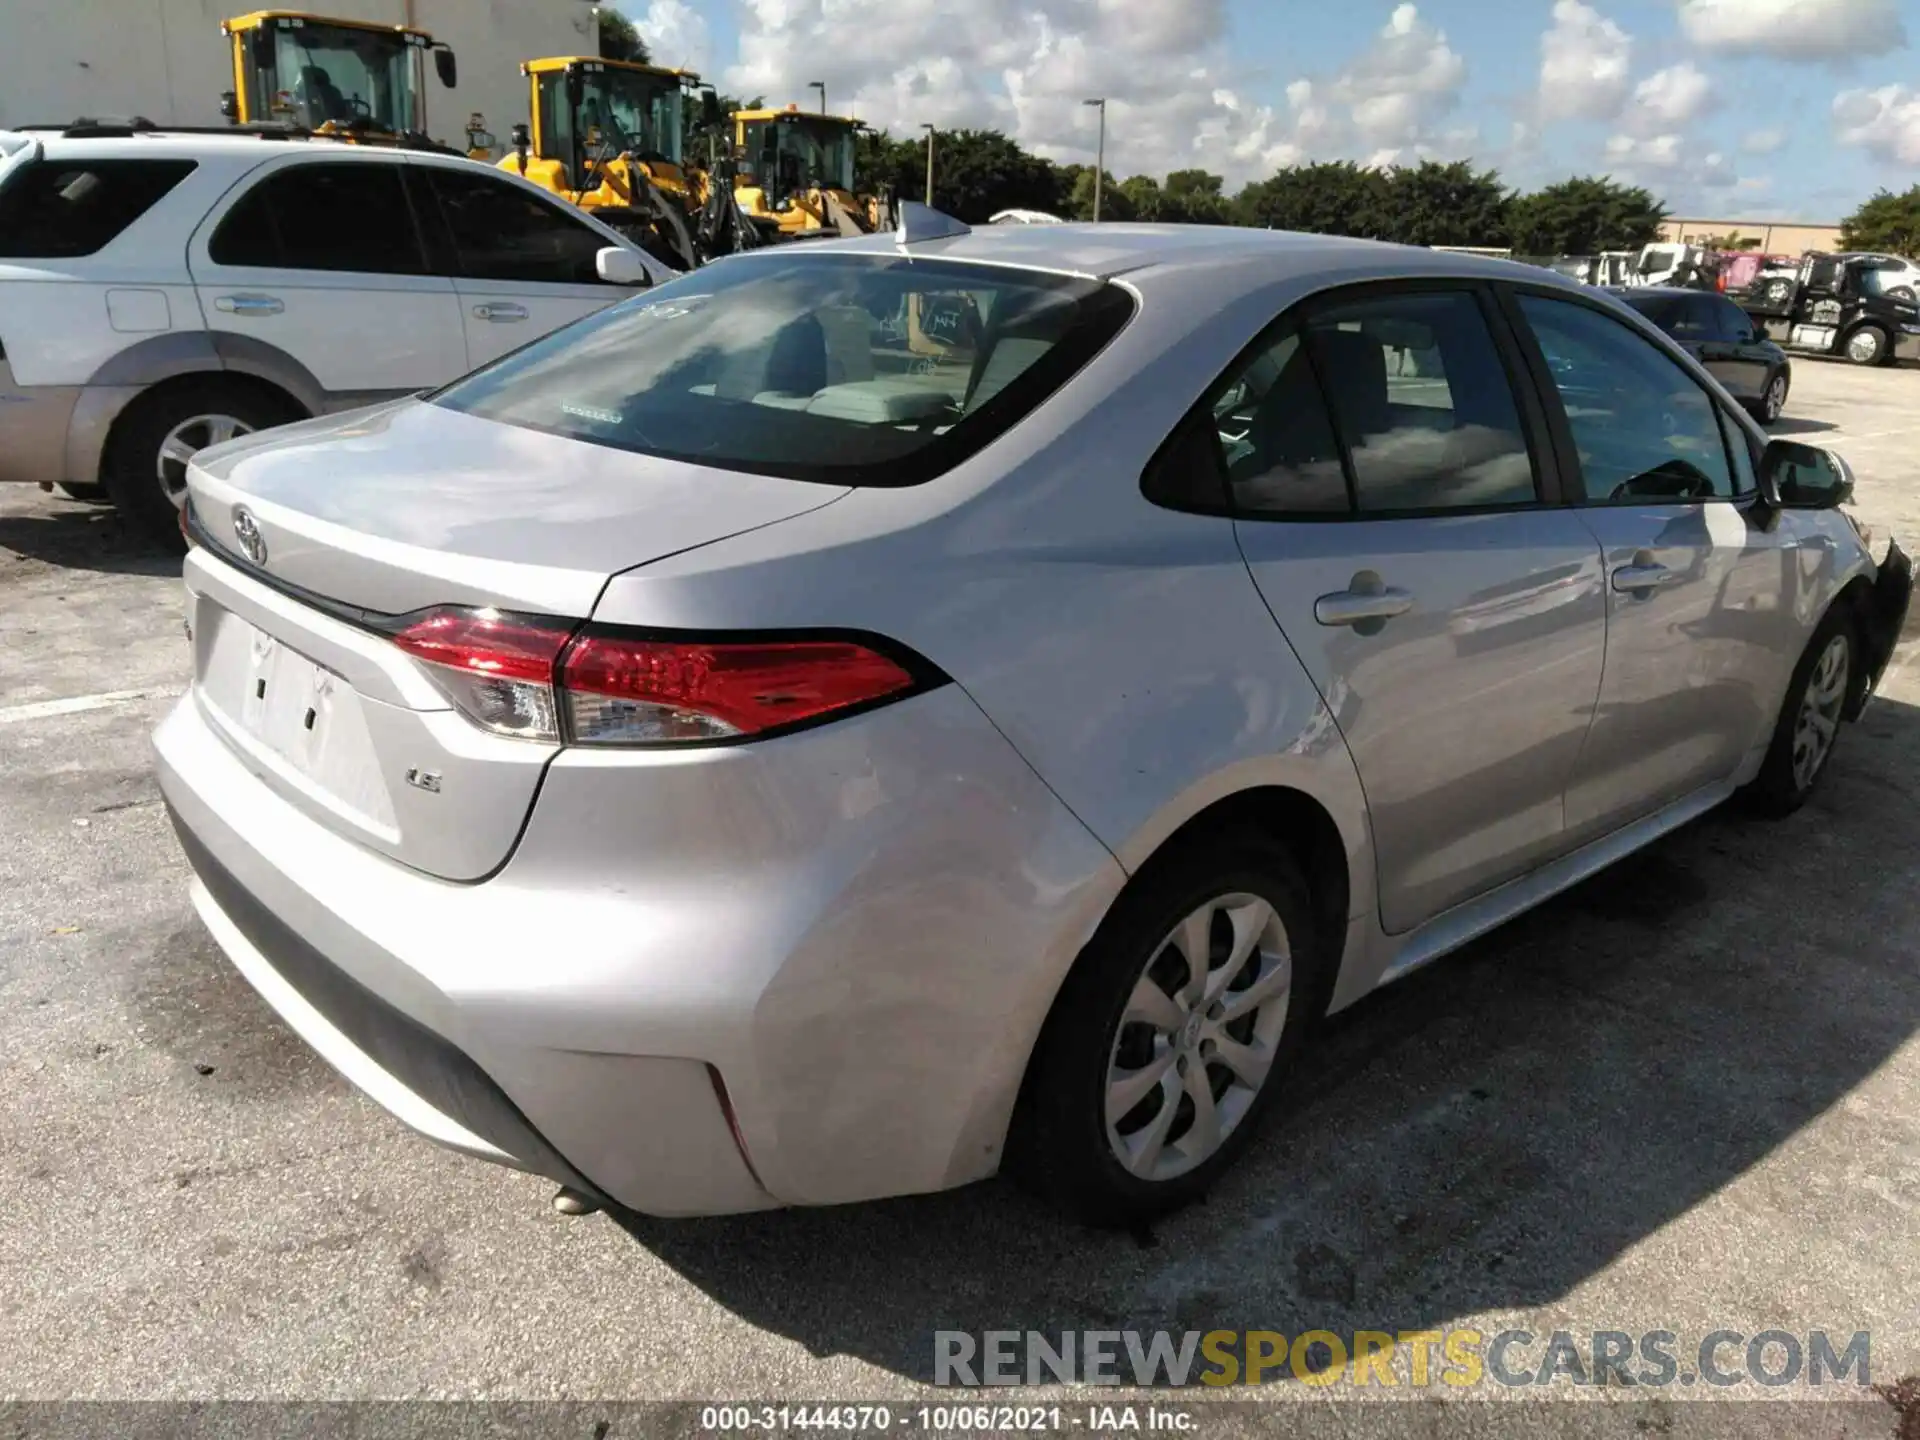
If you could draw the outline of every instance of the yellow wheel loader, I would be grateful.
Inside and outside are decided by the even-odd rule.
[[[457,64],[452,50],[421,29],[269,9],[225,20],[221,27],[230,47],[234,88],[222,96],[221,111],[236,126],[282,125],[358,143],[441,148],[427,138],[424,67],[429,54],[440,82],[451,89],[457,82]],[[480,139],[492,145],[477,114],[466,125],[470,151]]]
[[[739,206],[769,240],[790,239],[819,234],[852,235],[872,233],[891,224],[891,205],[881,196],[856,193],[855,167],[860,137],[873,133],[861,121],[850,117],[804,112],[791,103],[783,109],[755,109],[733,113],[734,143],[739,169],[733,181]]]
[[[666,263],[689,270],[702,258],[695,240],[695,218],[708,197],[707,174],[685,162],[683,136],[684,95],[700,81],[694,72],[602,58],[575,56],[527,60],[520,68],[528,80],[532,126],[514,126],[511,149],[498,167],[522,175],[635,238]]]

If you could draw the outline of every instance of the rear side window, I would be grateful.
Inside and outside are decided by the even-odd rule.
[[[1532,503],[1537,497],[1534,467],[1508,376],[1477,298],[1466,292],[1390,294],[1318,308],[1303,323],[1284,319],[1226,374],[1154,459],[1142,481],[1147,499],[1175,507],[1273,518],[1428,513]]]
[[[1119,288],[1082,278],[905,256],[779,253],[718,262],[536,342],[438,393],[435,402],[466,413],[598,444],[715,467],[840,485],[899,486],[919,483],[951,467],[1023,419],[1088,362],[1132,315],[1133,301]]]
[[[209,241],[209,258],[220,265],[419,276],[429,269],[397,163],[302,164],[277,171],[257,183],[223,218]]]
[[[0,258],[70,258],[95,254],[116,238],[193,171],[196,163],[188,160],[127,160],[96,160],[82,164],[43,160],[14,171],[0,190]]]
[[[1320,311],[1310,320],[1306,336],[1351,467],[1356,507],[1361,512],[1431,511],[1522,504],[1536,500],[1535,471],[1508,376],[1478,301],[1470,292],[1388,295]]]

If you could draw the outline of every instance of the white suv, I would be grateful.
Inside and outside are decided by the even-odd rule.
[[[610,304],[668,273],[618,233],[521,179],[462,158],[241,132],[206,133],[84,122],[64,130],[0,133],[0,480],[57,484],[76,499],[109,499],[154,532],[176,542],[186,462],[198,448],[246,432],[441,385],[513,348]]]

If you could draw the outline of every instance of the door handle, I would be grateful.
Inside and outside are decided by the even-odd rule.
[[[1404,614],[1413,608],[1414,598],[1410,591],[1385,585],[1378,573],[1363,570],[1352,577],[1346,590],[1319,596],[1314,603],[1314,617],[1323,626],[1352,626],[1361,634],[1376,634],[1388,620]]]
[[[215,308],[220,312],[243,316],[260,316],[281,314],[284,310],[284,302],[272,296],[248,294],[218,296],[215,300]]]
[[[509,323],[525,320],[528,316],[528,311],[521,305],[510,303],[490,303],[473,306],[473,313],[476,318],[497,323]]]
[[[1680,578],[1678,573],[1657,562],[1649,552],[1642,551],[1635,555],[1631,563],[1614,569],[1611,576],[1612,586],[1615,591],[1638,596],[1643,598]]]

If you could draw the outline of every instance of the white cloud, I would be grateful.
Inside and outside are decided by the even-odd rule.
[[[1735,186],[1738,178],[1734,166],[1724,153],[1703,149],[1694,137],[1678,133],[1666,133],[1643,138],[1625,134],[1611,135],[1604,144],[1606,161],[1615,176],[1629,181],[1663,187],[1671,199],[1673,191],[1689,194],[1710,190],[1723,190]]]
[[[1844,143],[1862,147],[1883,160],[1909,165],[1920,165],[1920,92],[1895,84],[1872,90],[1848,89],[1837,95],[1832,106],[1837,136]]]
[[[1610,119],[1617,115],[1628,93],[1632,41],[1627,31],[1581,0],[1555,0],[1552,25],[1542,36],[1538,99],[1539,116],[1544,121],[1578,118]]]
[[[1670,131],[1688,125],[1704,112],[1712,95],[1712,83],[1704,72],[1689,61],[1656,72],[1635,86],[1630,117],[1636,126],[1658,132]]]
[[[1898,0],[1680,0],[1679,23],[1686,38],[1702,48],[1730,53],[1763,54],[1786,60],[1829,60],[1902,48],[1908,43]]]
[[[652,0],[644,14],[632,17],[636,27],[648,45],[655,64],[690,69],[705,75],[712,61],[711,36],[706,18],[683,0]]]
[[[898,133],[914,133],[920,124],[998,128],[1050,159],[1090,163],[1094,157],[1097,117],[1082,101],[1106,95],[1108,167],[1122,176],[1201,164],[1240,182],[1307,158],[1357,157],[1388,148],[1419,156],[1447,143],[1433,129],[1456,103],[1467,72],[1464,62],[1413,4],[1401,4],[1358,56],[1330,75],[1295,78],[1280,104],[1260,104],[1247,95],[1228,33],[1224,0],[971,0],[964,8],[947,0],[741,0],[739,59],[724,77],[726,89],[780,103],[804,98],[807,82],[825,81],[831,106]]]
[[[1788,138],[1784,129],[1766,128],[1747,132],[1742,139],[1742,149],[1750,154],[1763,155],[1774,153],[1784,146]]]

